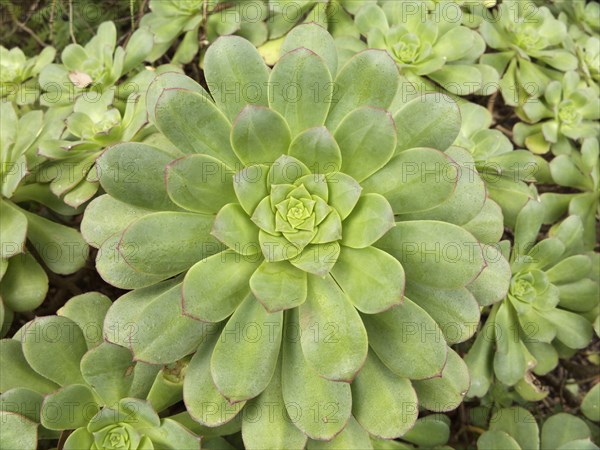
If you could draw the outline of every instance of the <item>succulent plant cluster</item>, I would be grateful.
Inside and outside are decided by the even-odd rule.
[[[597,449],[597,422],[600,417],[600,386],[569,384],[571,415],[556,407],[552,415],[534,405],[549,397],[553,371],[575,355],[598,365],[598,356],[584,350],[600,333],[600,258],[597,235],[600,206],[599,3],[595,1],[457,0],[199,1],[151,0],[128,35],[120,37],[115,22],[101,22],[90,42],[45,49],[30,59],[18,48],[0,48],[0,337],[0,375],[0,448],[78,450],[311,449],[463,449],[459,436],[474,434],[469,449]],[[63,276],[72,274],[87,286],[81,289]]]

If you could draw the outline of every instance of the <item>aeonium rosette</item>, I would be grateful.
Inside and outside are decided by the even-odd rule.
[[[22,327],[11,339],[0,339],[0,446],[4,449],[34,450],[40,447],[49,447],[44,441],[62,438],[59,446],[65,450],[103,450],[200,449],[200,438],[180,422],[190,416],[185,413],[169,416],[168,408],[181,400],[184,374],[189,362],[189,357],[163,367],[135,361],[129,349],[105,341],[102,324],[112,301],[96,291],[71,298],[55,315],[36,318]]]
[[[131,348],[137,360],[164,364],[193,353],[184,382],[184,400],[191,416],[203,426],[216,427],[223,436],[241,430],[246,448],[294,448],[306,446],[307,439],[370,448],[369,435],[390,439],[405,434],[417,421],[418,405],[437,412],[456,408],[469,386],[466,366],[447,344],[467,340],[479,319],[479,305],[499,301],[508,288],[510,274],[505,259],[486,256],[481,243],[496,243],[503,232],[500,207],[488,198],[469,151],[451,146],[460,131],[460,115],[455,103],[444,96],[428,96],[407,102],[396,96],[401,82],[395,62],[382,50],[369,50],[357,55],[339,70],[333,38],[317,24],[296,27],[285,39],[282,57],[271,71],[251,44],[238,37],[222,37],[208,49],[203,66],[210,93],[182,74],[162,74],[148,89],[147,103],[150,120],[175,147],[165,150],[143,144],[122,144],[107,150],[99,160],[100,181],[107,194],[90,203],[81,227],[87,240],[99,248],[97,267],[103,278],[117,286],[134,290],[118,299],[107,315],[104,328],[122,330],[112,341]],[[123,323],[137,323],[135,339],[130,339]],[[118,169],[133,167],[140,176],[122,177]],[[257,418],[251,414],[258,409],[266,413]]]

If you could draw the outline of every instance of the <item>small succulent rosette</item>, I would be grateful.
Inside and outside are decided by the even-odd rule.
[[[600,150],[597,138],[585,139],[580,152],[574,152],[569,155],[559,155],[552,160],[549,166],[553,181],[560,186],[576,190],[580,192],[564,193],[549,192],[541,194],[541,200],[545,207],[544,224],[555,224],[567,214],[580,216],[584,229],[584,247],[592,251],[596,245],[596,227],[597,221],[600,216]]]
[[[589,2],[585,0],[574,0],[567,2],[557,0],[553,0],[551,7],[561,16],[565,16],[568,20],[563,20],[576,27],[584,33],[590,36],[600,37],[600,5],[596,2]]]
[[[199,2],[195,0],[151,0],[149,3],[150,13],[144,15],[140,23],[140,27],[145,28],[154,34],[155,43],[152,50],[146,57],[146,61],[155,61],[161,57],[178,41],[177,48],[170,63],[179,65],[190,63],[198,53],[202,44],[207,45],[214,41],[218,36],[235,34],[244,37],[257,46],[261,45],[267,40],[268,32],[266,20],[269,14],[266,1],[245,2],[238,0],[231,2],[216,0],[205,2]]]
[[[549,237],[536,243],[537,238],[544,216],[543,204],[532,199],[523,209],[517,218],[511,259],[512,278],[509,292],[504,301],[493,306],[486,322],[465,359],[469,367],[472,379],[469,395],[481,397],[487,393],[494,377],[509,386],[514,386],[522,397],[534,401],[543,398],[547,393],[538,390],[534,382],[534,375],[543,375],[556,368],[559,356],[567,356],[589,344],[593,333],[591,322],[585,317],[585,313],[596,308],[599,294],[599,285],[595,270],[598,266],[598,254],[585,251],[583,244],[583,227],[579,216],[570,216],[559,225],[550,231]],[[505,247],[508,252],[508,241]]]
[[[42,105],[50,107],[72,105],[77,97],[86,94],[95,98],[106,90],[112,88],[125,75],[139,68],[141,64],[153,48],[154,44],[154,37],[151,32],[143,28],[136,30],[131,36],[125,47],[117,46],[117,31],[114,22],[104,22],[98,28],[96,35],[84,46],[77,44],[70,44],[61,52],[61,64],[50,64],[41,71],[39,78],[39,83],[42,90],[41,101]],[[131,90],[131,86],[123,85],[124,92],[117,95],[127,97]]]
[[[347,448],[371,448],[370,435],[388,439],[404,435],[416,422],[420,407],[438,412],[457,408],[470,384],[465,363],[448,345],[470,338],[478,321],[480,305],[500,301],[509,288],[510,271],[507,260],[484,244],[497,242],[503,233],[501,209],[487,197],[484,183],[473,167],[474,161],[467,150],[452,146],[461,129],[458,106],[446,96],[432,95],[406,102],[395,98],[400,82],[397,65],[384,50],[366,50],[339,69],[335,41],[321,26],[307,23],[288,33],[279,62],[270,71],[253,45],[240,37],[222,37],[208,48],[203,67],[210,93],[182,74],[163,74],[149,87],[147,103],[150,120],[175,148],[164,150],[148,145],[132,143],[111,147],[99,158],[100,182],[106,193],[89,204],[81,226],[86,239],[98,248],[97,269],[107,282],[133,291],[119,298],[108,313],[105,328],[131,322],[139,324],[134,343],[123,332],[114,341],[131,347],[136,359],[158,364],[170,363],[194,352],[184,382],[184,400],[191,416],[206,428],[226,426],[241,431],[246,448],[290,448],[325,445]],[[109,174],[133,164],[142,175],[127,181]],[[252,411],[264,411],[271,404],[275,415],[252,416]],[[297,39],[312,33],[311,41]]]
[[[565,73],[563,81],[553,81],[548,84],[544,97],[537,99],[530,99],[516,111],[520,118],[526,122],[518,122],[514,128],[514,140],[519,145],[525,145],[528,149],[537,154],[544,154],[551,150],[555,154],[567,154],[573,152],[577,144],[588,138],[593,138],[600,135],[600,94],[597,86],[588,86],[575,71]]]
[[[534,182],[548,171],[546,162],[537,158],[530,152],[526,150],[515,149],[510,140],[500,130],[490,129],[493,119],[491,114],[485,107],[469,102],[459,104],[462,120],[461,131],[454,145],[468,149],[475,161],[475,167],[485,183],[488,195],[501,207],[505,225],[510,228],[514,227],[518,213],[533,196],[528,184]]]
[[[181,400],[183,379],[187,365],[185,360],[166,367],[154,366],[134,360],[129,349],[103,341],[103,319],[112,302],[101,294],[92,292],[72,298],[58,312],[56,316],[39,317],[25,325],[13,338],[0,341],[0,416],[0,445],[6,449],[35,450],[39,440],[61,438],[64,450],[151,450],[155,448],[177,450],[200,449],[200,439],[177,421],[158,413]]]
[[[38,153],[48,160],[44,164],[40,164],[33,173],[36,180],[47,185],[52,193],[71,207],[78,208],[91,199],[96,193],[99,187],[95,162],[104,149],[120,142],[131,142],[145,139],[153,131],[148,127],[145,98],[145,93],[152,80],[163,72],[180,71],[176,66],[165,65],[151,70],[144,70],[125,80],[120,87],[110,87],[101,92],[86,92],[76,98],[72,107],[65,110],[68,114],[64,121],[57,127],[58,132],[54,139],[46,139],[40,143]],[[126,95],[125,99],[118,96]]]
[[[46,47],[36,56],[28,59],[21,49],[17,47],[8,50],[4,46],[0,46],[0,98],[3,101],[13,101],[18,105],[30,105],[38,100],[40,93],[37,77],[42,69],[53,61],[57,51],[52,47]]]
[[[513,450],[530,449],[534,450],[545,449],[556,449],[560,450],[577,449],[596,450],[600,448],[592,442],[592,432],[588,423],[579,417],[563,412],[553,415],[544,421],[541,432],[534,416],[527,410],[519,406],[498,409],[491,417],[488,430],[483,433],[477,441],[477,450],[509,449]]]
[[[52,272],[60,274],[71,274],[84,267],[90,248],[76,230],[40,215],[38,205],[42,205],[64,216],[76,214],[76,210],[65,205],[29,173],[42,161],[36,154],[36,149],[40,142],[55,135],[57,122],[61,121],[62,117],[39,111],[30,111],[19,117],[13,103],[3,102],[0,106],[1,184],[0,213],[0,226],[2,230],[0,244],[0,335],[4,335],[12,323],[13,313],[34,310],[44,301],[48,288],[48,277],[38,258]],[[33,257],[32,249],[39,257]]]
[[[505,103],[514,106],[521,105],[530,98],[538,98],[544,94],[546,86],[553,80],[560,80],[564,72],[578,69],[577,56],[563,47],[567,39],[568,33],[566,25],[555,17],[548,7],[536,5],[533,0],[506,0],[500,4],[493,18],[482,22],[479,30],[488,46],[498,52],[482,55],[481,62],[495,67],[502,76],[500,87]]]
[[[407,0],[391,2],[387,1],[380,2],[381,6],[375,2],[368,2],[356,13],[355,24],[359,31],[367,39],[368,47],[386,50],[396,62],[402,74],[418,86],[420,92],[433,91],[440,86],[446,91],[459,96],[476,94],[489,95],[497,91],[499,75],[492,66],[478,63],[479,59],[485,50],[485,43],[479,33],[461,24],[462,10],[459,4],[452,2],[435,2],[432,11],[428,9],[427,2]],[[452,7],[453,16],[448,13],[447,7]]]

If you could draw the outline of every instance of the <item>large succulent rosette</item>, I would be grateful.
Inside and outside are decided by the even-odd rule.
[[[488,198],[468,151],[451,146],[460,131],[460,115],[454,102],[444,96],[430,96],[404,103],[397,66],[387,53],[372,49],[359,54],[338,70],[334,40],[319,25],[308,24],[287,36],[280,61],[271,71],[251,44],[238,37],[222,37],[208,49],[204,65],[209,92],[182,74],[161,74],[148,89],[147,102],[150,119],[177,149],[167,151],[144,144],[121,144],[110,149],[99,159],[100,183],[107,192],[89,205],[81,227],[87,240],[99,248],[97,267],[103,277],[116,286],[134,290],[120,298],[109,311],[105,322],[114,342],[131,347],[137,360],[166,364],[194,352],[184,383],[184,401],[193,419],[226,435],[241,429],[246,448],[295,448],[324,446],[324,441],[342,448],[370,448],[369,434],[387,439],[404,435],[416,422],[419,406],[438,412],[456,408],[469,386],[466,365],[447,345],[470,338],[479,320],[479,305],[499,301],[508,288],[510,274],[507,263],[496,251],[484,251],[483,243],[497,242],[503,232],[500,208]],[[135,336],[122,327],[127,323],[137,323]],[[299,42],[296,36],[314,36]]]

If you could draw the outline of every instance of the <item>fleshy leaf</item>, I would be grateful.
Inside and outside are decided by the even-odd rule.
[[[284,55],[274,67],[270,77],[268,86],[269,92],[269,102],[272,109],[278,112],[285,118],[291,129],[292,137],[307,129],[320,126],[324,124],[331,105],[333,88],[332,77],[323,59],[311,51],[304,48],[300,48]]]
[[[32,421],[21,415],[16,413],[5,411],[0,411],[0,444],[3,449],[36,450],[38,438],[38,425]]]
[[[38,318],[28,324],[22,339],[23,353],[29,364],[34,370],[43,376],[61,385],[66,386],[71,384],[84,383],[80,368],[80,360],[87,351],[87,345],[82,331],[75,322],[60,316],[49,316]]]
[[[348,247],[342,247],[340,255],[331,272],[333,277],[355,307],[362,312],[368,314],[375,314],[387,310],[396,305],[401,304],[404,294],[405,275],[402,266],[395,258],[381,250],[373,247],[368,247],[361,249],[355,249]]]
[[[385,167],[365,180],[362,185],[365,192],[379,193],[385,197],[393,207],[395,213],[401,213],[425,211],[441,204],[451,196],[458,180],[455,164],[443,153],[437,150],[428,148],[415,148],[401,152],[391,159]]]
[[[206,333],[211,331],[211,325],[200,322],[184,314],[182,306],[182,284],[178,283],[163,294],[158,296],[142,308],[135,322],[134,331],[129,340],[129,345],[133,352],[137,361],[142,361],[153,364],[167,364],[172,363],[192,353],[202,341]]]
[[[385,365],[393,372],[399,376],[416,380],[429,378],[440,374],[446,362],[447,352],[447,346],[440,328],[430,316],[420,307],[405,297],[403,303],[383,313],[371,315],[363,315],[362,318],[367,330],[370,346]]]
[[[485,262],[480,244],[472,235],[456,225],[437,221],[412,221],[408,222],[398,222],[382,239],[377,242],[376,246],[396,257],[402,263],[408,279],[428,286],[449,289],[463,287],[471,282],[483,270]]]
[[[391,114],[385,110],[371,107],[361,107],[351,112],[345,116],[335,131],[334,135],[341,151],[342,159],[342,172],[351,176],[358,181],[362,181],[386,165],[393,155],[396,147],[397,137],[396,129]]]
[[[256,164],[271,164],[283,154],[287,154],[291,139],[291,132],[284,118],[274,110],[263,107],[251,106],[246,106],[235,119],[231,133],[231,143],[236,154],[245,166]]]
[[[167,165],[165,175],[168,195],[174,203],[186,210],[203,213],[217,213],[221,207],[236,200],[233,184],[233,173],[223,162],[208,155],[191,155],[176,160]]]
[[[252,292],[256,298],[265,308],[269,312],[274,312],[292,308],[300,305],[306,300],[307,292],[307,273],[291,265],[288,261],[274,262],[264,261],[252,275],[249,282]]]
[[[387,109],[391,103],[397,90],[399,82],[399,73],[396,64],[386,51],[369,49],[354,56],[340,71],[334,81],[337,88],[333,96],[331,109],[327,119],[326,124],[329,129],[336,129],[344,117],[349,113],[359,107],[366,106]]]
[[[446,95],[438,94],[428,94],[410,101],[404,107],[394,114],[394,121],[398,130],[398,144],[397,151],[418,147],[429,147],[444,151],[456,140],[460,131],[461,120],[460,113],[456,102]]]
[[[371,350],[364,366],[351,385],[353,400],[353,415],[360,424],[371,434],[385,439],[392,439],[402,436],[413,427],[418,416],[418,406],[417,396],[409,380],[398,376],[391,372]]]
[[[214,255],[199,262],[188,271],[183,284],[183,309],[185,314],[196,319],[208,322],[219,322],[231,315],[250,292],[249,280],[253,272],[257,269],[261,262],[256,256],[247,258],[230,250]]]
[[[338,54],[334,40],[331,35],[325,28],[316,23],[306,23],[293,28],[286,36],[281,48],[282,55],[298,48],[305,48],[317,54],[325,61],[332,76],[336,75],[338,63]]]
[[[343,234],[342,245],[354,248],[364,248],[369,246],[377,241],[395,226],[394,214],[390,205],[384,197],[378,194],[364,194],[359,200],[351,213],[343,223]]]
[[[256,397],[267,388],[277,364],[280,349],[283,324],[283,312],[268,313],[256,299],[250,294],[236,310],[230,318],[224,328],[220,340],[216,343],[211,360],[211,371],[213,380],[218,390],[232,403],[243,401]]]
[[[269,79],[269,70],[254,45],[240,37],[232,36],[218,38],[209,48],[204,59],[204,71],[208,87],[216,103],[225,114],[231,122],[247,104],[255,105],[268,106],[267,88]]]
[[[211,234],[231,249],[242,255],[254,255],[260,252],[260,246],[258,240],[259,229],[250,219],[243,209],[242,206],[236,203],[230,203],[222,208],[217,215],[214,221]]]
[[[240,411],[244,406],[246,402],[239,402],[232,405],[227,400],[217,389],[213,381],[210,369],[210,361],[216,343],[220,336],[216,328],[215,332],[208,336],[191,359],[184,378],[183,392],[186,408],[194,419],[203,425],[213,427],[222,425],[231,421]]]
[[[289,155],[298,159],[308,166],[314,174],[325,174],[339,171],[342,162],[342,158],[339,146],[334,138],[327,128],[321,126],[304,130],[295,137],[290,146]],[[313,177],[316,175],[309,175]]]
[[[288,414],[292,422],[311,439],[330,440],[344,428],[351,414],[351,391],[348,383],[330,381],[319,376],[307,363],[304,357],[300,340],[298,317],[298,309],[290,309],[286,314],[286,330],[284,331],[283,346],[282,392]],[[305,414],[312,409],[315,414]]]
[[[309,275],[307,301],[299,307],[299,317],[302,336],[301,343],[304,356],[308,364],[322,377],[335,381],[343,381],[350,382],[360,370],[367,356],[368,344],[366,331],[359,315],[347,297],[331,276],[327,276],[323,279]]]
[[[64,430],[73,429],[86,426],[91,418],[100,410],[93,393],[88,386],[81,384],[69,384],[61,389],[46,396],[42,405],[41,414],[41,422],[44,427],[53,430]]]
[[[22,346],[19,341],[12,339],[1,339],[0,344],[0,390],[3,392],[16,388],[26,388],[44,395],[57,389],[58,385],[36,372],[28,363],[23,353]]]
[[[436,377],[426,380],[414,381],[413,385],[418,397],[419,406],[431,411],[440,412],[450,411],[456,409],[461,403],[469,388],[470,382],[468,369],[465,363],[457,353],[449,349],[446,363],[440,377]]]
[[[209,234],[213,221],[213,216],[191,213],[165,211],[152,214],[142,217],[131,224],[123,233],[118,246],[119,252],[128,264],[138,271],[156,275],[182,272],[210,254],[215,254],[221,247]]]
[[[124,143],[109,148],[97,161],[97,168],[100,178],[100,182],[105,191],[112,197],[120,201],[140,207],[158,210],[175,210],[179,208],[169,199],[164,181],[164,174],[165,168],[174,158],[168,153],[151,146],[139,143]]]
[[[338,212],[342,220],[346,219],[353,209],[359,200],[362,189],[358,182],[351,177],[339,172],[328,174],[327,180],[329,191],[329,202]]]
[[[298,268],[311,274],[323,277],[330,272],[330,271],[335,264],[340,254],[340,246],[336,241],[324,244],[313,244],[306,246],[298,256],[290,259],[291,263]]]
[[[83,377],[90,386],[99,394],[106,405],[110,405],[117,402],[122,398],[127,397],[133,380],[132,372],[133,360],[133,356],[130,350],[110,343],[104,342],[84,355],[81,362],[81,368]]]
[[[239,167],[238,159],[231,147],[229,136],[230,137],[231,126],[224,114],[210,101],[200,94],[180,88],[171,88],[163,91],[158,100],[156,107],[156,126],[182,153],[189,154],[197,153],[206,154],[222,161],[233,169]]]
[[[78,325],[83,331],[89,349],[92,349],[103,342],[103,336],[102,329],[105,316],[112,303],[110,299],[104,295],[97,292],[91,292],[73,297],[62,307],[57,312],[58,315],[66,317],[70,319]]]

